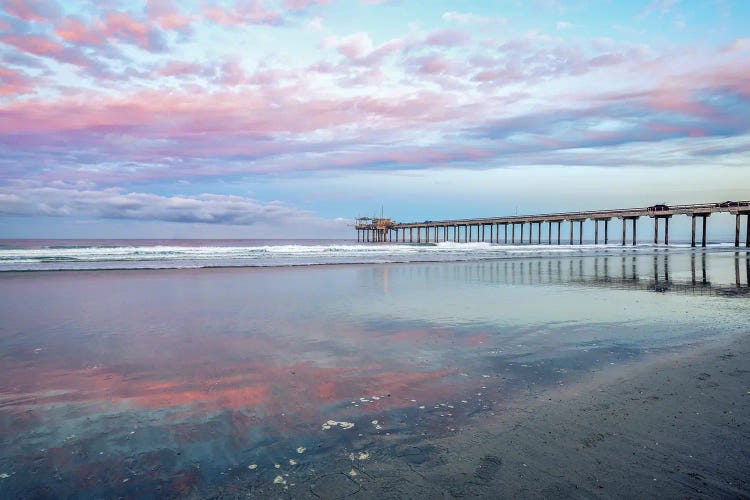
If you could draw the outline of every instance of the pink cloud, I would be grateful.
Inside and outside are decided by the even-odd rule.
[[[44,22],[58,18],[60,14],[60,10],[57,4],[54,0],[5,0],[1,8],[9,15],[25,21]]]
[[[195,76],[205,74],[206,68],[199,64],[185,61],[171,61],[157,70],[158,74],[165,76]]]
[[[453,46],[463,45],[469,42],[471,38],[469,34],[464,31],[458,30],[440,30],[432,32],[425,40],[425,45],[442,46],[448,47]]]
[[[61,55],[65,50],[64,46],[44,36],[38,35],[3,35],[0,39],[3,43],[11,45],[24,52],[44,57],[56,57]]]
[[[372,51],[373,43],[369,35],[363,32],[359,32],[341,38],[333,37],[328,37],[323,40],[323,45],[331,47],[335,47],[341,54],[350,59],[360,59],[367,55]]]
[[[311,6],[320,5],[330,5],[331,0],[284,0],[283,3],[285,7],[291,10],[300,10],[305,9]]]
[[[247,76],[239,61],[234,60],[224,62],[221,66],[220,76],[219,81],[224,85],[236,86],[247,83]]]
[[[104,36],[126,42],[147,50],[152,50],[156,48],[155,33],[147,23],[137,19],[125,12],[109,12],[105,17],[102,29]]]
[[[438,74],[459,75],[465,73],[465,69],[462,64],[439,55],[435,54],[414,59],[417,65],[418,72],[423,74],[432,75]]]
[[[55,27],[55,32],[61,39],[75,44],[94,45],[100,45],[104,42],[104,38],[100,32],[93,30],[87,25],[82,22],[72,18],[66,18]]]
[[[223,8],[219,6],[210,6],[205,9],[203,13],[206,18],[220,25],[227,26],[240,26],[248,24],[264,24],[275,25],[282,24],[283,20],[280,12],[266,7],[264,3],[258,0],[250,0],[232,8]]]
[[[193,16],[185,14],[178,8],[178,4],[173,0],[147,0],[146,11],[149,21],[168,31],[172,30],[181,31],[187,30],[193,21]]]
[[[648,92],[645,99],[646,104],[655,110],[664,111],[680,114],[689,115],[706,119],[710,119],[716,117],[716,111],[709,105],[699,101],[693,97],[693,91],[686,88],[682,88],[666,85]]]
[[[0,96],[13,96],[30,93],[34,90],[33,80],[23,73],[7,68],[0,67]]]

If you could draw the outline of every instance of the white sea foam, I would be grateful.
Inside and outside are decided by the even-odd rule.
[[[664,247],[645,244],[621,246],[616,244],[604,245],[552,245],[540,244],[510,245],[481,242],[464,243],[446,242],[423,244],[346,244],[336,243],[229,246],[213,246],[207,241],[205,245],[195,246],[165,245],[124,245],[116,246],[98,245],[65,247],[17,248],[0,248],[0,271],[159,268],[186,268],[240,266],[281,266],[334,264],[485,260],[490,259],[574,255],[616,255],[624,253],[648,253],[664,251]],[[669,247],[669,252],[700,251],[685,244],[676,244]],[[734,248],[731,244],[710,244],[712,250],[730,250]]]

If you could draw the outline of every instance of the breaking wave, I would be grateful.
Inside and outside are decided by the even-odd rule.
[[[665,251],[665,247],[643,244],[637,246],[601,245],[508,245],[484,243],[458,243],[450,242],[415,244],[354,244],[325,242],[297,244],[287,242],[279,244],[255,244],[251,241],[237,246],[214,245],[208,240],[192,246],[173,244],[131,244],[113,245],[109,243],[85,245],[43,245],[35,247],[15,248],[6,244],[0,251],[0,271],[71,270],[199,268],[208,267],[255,267],[308,265],[485,260],[522,257],[574,255],[620,255],[624,253],[647,253]],[[688,244],[669,245],[668,252],[694,252]],[[733,249],[731,244],[710,244],[712,250]]]

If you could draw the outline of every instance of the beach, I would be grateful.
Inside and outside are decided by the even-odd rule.
[[[486,258],[470,260],[471,250],[448,249],[451,261],[351,264],[352,255],[317,247],[293,252],[337,260],[319,265],[214,266],[203,257],[201,268],[184,269],[169,249],[173,269],[108,270],[107,264],[85,270],[45,270],[0,272],[0,434],[0,488],[9,497],[261,498],[626,497],[740,497],[748,495],[748,371],[749,263],[746,252],[642,249],[570,251],[555,247],[533,257],[488,249]],[[112,255],[137,255],[131,247],[102,249]],[[284,247],[282,259],[301,259]],[[204,255],[211,249],[180,252]],[[165,253],[161,247],[140,254]]]

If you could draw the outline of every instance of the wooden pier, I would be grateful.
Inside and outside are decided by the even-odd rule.
[[[386,218],[358,218],[355,226],[360,242],[391,242],[414,243],[447,241],[460,242],[484,242],[510,244],[542,244],[542,226],[546,224],[546,244],[562,244],[562,222],[569,223],[569,236],[567,244],[583,244],[583,223],[589,220],[594,221],[594,244],[609,244],[609,224],[612,219],[620,219],[622,223],[621,245],[627,245],[627,227],[631,224],[632,246],[637,244],[637,222],[642,216],[654,219],[654,245],[659,243],[659,222],[664,221],[663,243],[669,245],[669,221],[673,215],[685,215],[692,218],[692,231],[691,246],[696,247],[697,220],[701,221],[700,241],[702,247],[706,246],[707,219],[714,213],[730,213],[736,216],[734,247],[740,247],[741,217],[746,219],[745,246],[750,248],[750,201],[728,201],[725,202],[666,206],[661,204],[650,207],[498,217],[398,223]],[[602,239],[599,230],[601,221],[603,228]],[[556,238],[552,237],[556,227]],[[578,230],[575,236],[576,224]],[[518,239],[516,232],[518,226]]]

